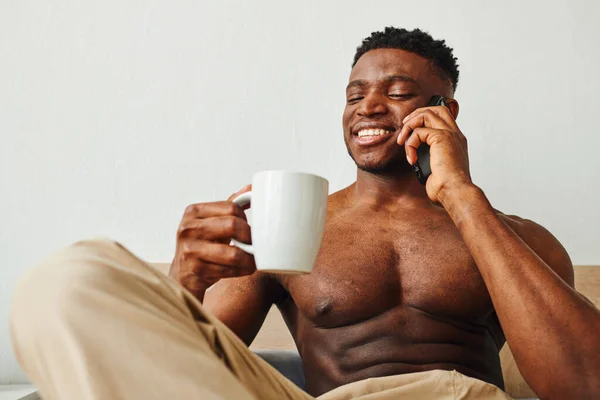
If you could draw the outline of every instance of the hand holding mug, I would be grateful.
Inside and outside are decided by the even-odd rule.
[[[238,277],[252,274],[256,269],[267,272],[286,273],[306,273],[311,272],[319,250],[325,224],[328,190],[328,181],[320,176],[303,173],[280,171],[264,171],[253,176],[253,184],[245,187],[226,201],[194,204],[187,207],[178,230],[176,252],[169,275],[202,301],[206,289],[222,278]],[[249,226],[243,210],[250,206],[253,218],[253,228]]]
[[[194,204],[186,208],[177,233],[176,253],[171,266],[170,275],[201,301],[207,288],[223,278],[243,276],[252,274],[256,269],[253,256],[236,247],[228,245],[232,238],[246,243],[251,241],[250,229],[243,210],[240,206],[230,201],[219,201],[215,202]],[[250,184],[237,193],[231,196],[230,199],[250,190]]]

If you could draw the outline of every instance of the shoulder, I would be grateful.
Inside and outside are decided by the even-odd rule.
[[[330,218],[336,215],[346,209],[352,206],[354,198],[353,196],[354,182],[353,184],[345,188],[333,193],[328,196],[328,205],[327,213]]]
[[[349,186],[344,188],[333,193],[328,196],[328,203],[335,205],[341,205],[349,202],[352,200],[352,196],[353,190],[355,186],[355,183],[353,183]]]
[[[497,211],[498,215],[538,256],[558,275],[570,286],[574,286],[574,275],[572,262],[566,250],[554,235],[545,228],[536,222],[513,215],[507,215]]]

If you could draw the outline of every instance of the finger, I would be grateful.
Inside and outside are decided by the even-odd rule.
[[[408,138],[404,144],[407,158],[408,162],[412,165],[416,162],[418,158],[417,153],[417,149],[422,143],[426,143],[431,146],[436,140],[439,135],[443,135],[446,131],[437,129],[427,128],[419,127],[421,128],[416,128],[412,131],[412,135]]]
[[[228,199],[228,201],[232,201],[240,195],[246,192],[252,191],[251,190],[253,185],[249,184],[245,186],[237,192],[231,195]],[[250,203],[240,206],[242,210],[246,210],[250,208]]]
[[[231,195],[227,200],[227,201],[231,201],[240,195],[244,193],[252,190],[252,186],[253,185],[249,184],[245,186],[237,192]]]
[[[251,243],[251,230],[246,220],[240,218],[236,216],[228,215],[220,217],[213,217],[201,219],[195,218],[185,219],[180,225],[178,232],[178,238],[197,239],[201,239],[209,241],[220,240],[229,240],[233,238],[245,243]]]
[[[403,122],[404,122],[422,113],[429,112],[434,114],[441,119],[447,124],[449,128],[458,128],[454,117],[447,106],[432,106],[430,107],[426,107],[418,108],[404,118]]]
[[[239,268],[255,268],[254,257],[250,254],[245,252],[237,247],[231,245],[198,240],[190,241],[184,242],[184,257],[186,260],[200,259],[206,262],[210,263]]]
[[[407,139],[411,132],[415,129],[420,127],[424,127],[438,129],[453,130],[441,117],[429,110],[422,110],[422,111],[413,115],[410,119],[406,119],[397,139],[398,144],[402,145]]]
[[[456,133],[460,137],[464,138],[464,136],[459,128],[453,115],[450,111],[448,107],[442,106],[438,106],[436,107],[431,107],[430,110],[440,118],[447,124],[448,131]]]
[[[241,207],[236,204],[229,201],[219,201],[217,202],[201,203],[189,205],[186,209],[184,215],[188,218],[206,218],[222,216],[233,215],[246,220],[246,216]]]

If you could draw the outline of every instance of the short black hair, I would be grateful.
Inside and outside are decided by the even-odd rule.
[[[419,29],[415,29],[411,31],[404,29],[392,27],[386,27],[383,32],[379,31],[374,32],[368,37],[364,39],[362,43],[357,49],[352,66],[353,68],[362,55],[371,50],[383,48],[392,48],[405,50],[419,55],[430,60],[443,74],[445,78],[450,80],[455,91],[458,83],[459,75],[457,59],[453,54],[453,49],[449,47],[445,44],[445,40],[435,40],[430,34]]]

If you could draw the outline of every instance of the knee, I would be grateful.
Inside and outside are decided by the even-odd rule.
[[[114,272],[108,267],[112,258],[125,250],[115,242],[107,240],[88,240],[76,243],[48,257],[39,264],[28,271],[19,281],[13,293],[10,312],[10,320],[11,330],[15,336],[20,332],[45,331],[52,328],[58,321],[62,323],[76,321],[78,316],[85,311],[88,297],[110,289],[116,278]]]

